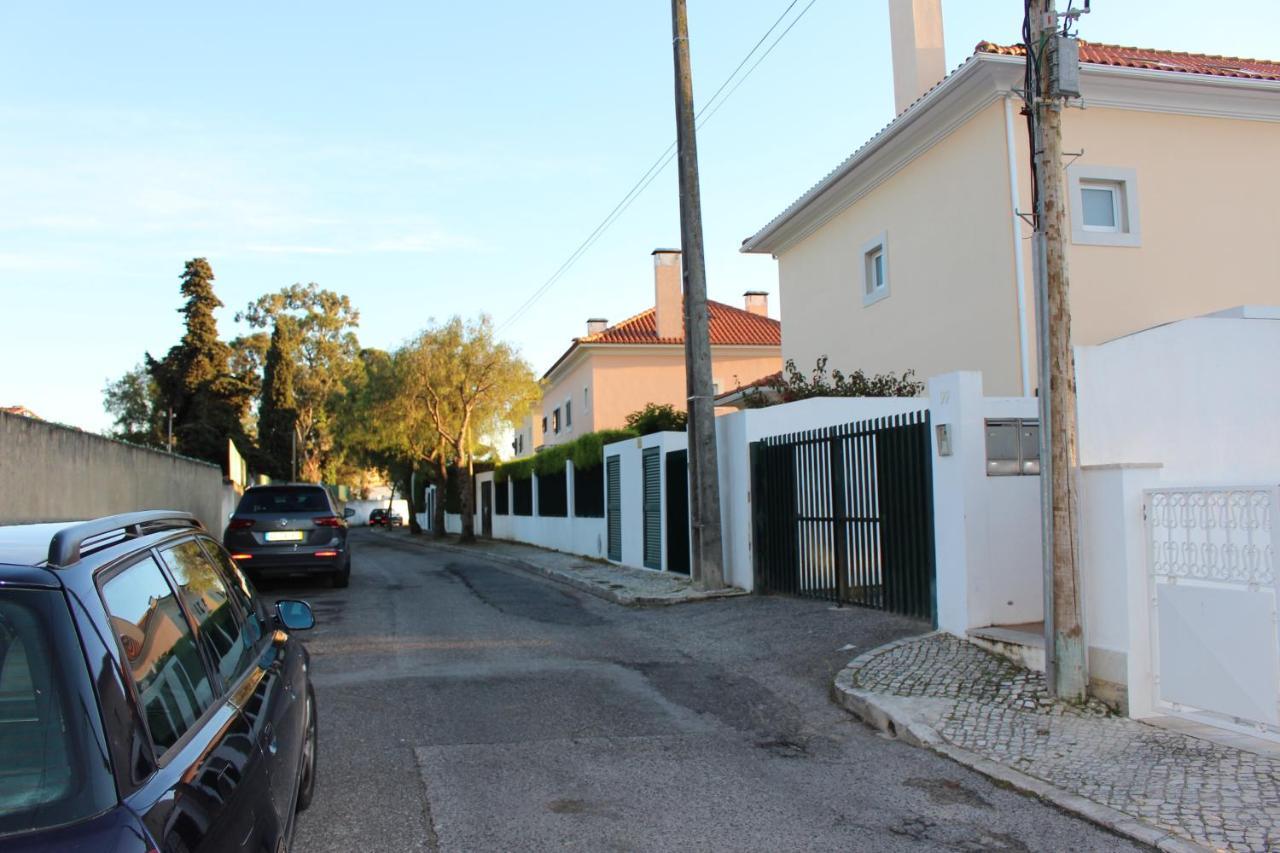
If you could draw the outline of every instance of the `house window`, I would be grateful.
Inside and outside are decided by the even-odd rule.
[[[584,386],[583,393],[583,411],[590,411],[590,403],[589,386]]]
[[[566,400],[564,407],[564,413],[565,429],[572,429],[572,417],[571,400]]]
[[[557,408],[553,410],[551,418],[552,420],[552,428],[554,433],[559,433],[561,429],[560,410],[561,409]]]
[[[547,417],[543,416],[541,420],[541,430],[543,435],[547,434],[548,421]]]
[[[862,247],[863,305],[869,305],[889,296],[888,259],[886,235],[882,233]]]
[[[1084,245],[1140,246],[1136,175],[1135,170],[1098,166],[1078,165],[1068,168],[1069,203],[1072,225],[1072,243]]]

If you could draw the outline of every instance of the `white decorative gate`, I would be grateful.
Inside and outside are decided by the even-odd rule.
[[[1279,502],[1275,487],[1205,487],[1152,489],[1145,494],[1155,699],[1162,710],[1216,724],[1280,736],[1280,626],[1277,621],[1276,537]]]

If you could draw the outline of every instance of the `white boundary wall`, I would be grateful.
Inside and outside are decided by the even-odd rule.
[[[667,452],[687,449],[687,434],[682,432],[660,432],[606,445],[603,452],[607,471],[607,460],[614,455],[620,457],[621,497],[621,528],[622,558],[618,564],[645,569],[643,557],[643,450],[655,447],[659,449],[661,525],[660,549],[662,570],[668,570],[666,501],[667,489],[672,486],[667,481],[665,462]],[[601,528],[607,545],[607,501],[605,523]],[[687,490],[689,484],[685,482],[679,485]]]
[[[1275,438],[1280,417],[1280,309],[1250,306],[1161,326],[1093,347],[1076,348],[1081,478],[1081,571],[1083,614],[1091,677],[1100,687],[1126,693],[1131,716],[1154,714],[1149,578],[1143,517],[1143,490],[1170,486],[1280,484],[1280,442]]]
[[[534,515],[518,516],[511,511],[515,508],[509,491],[507,515],[499,515],[496,511],[496,497],[492,521],[494,538],[525,543],[562,552],[600,559],[605,559],[605,518],[578,517],[574,515],[574,487],[573,464],[569,461],[563,474],[566,480],[567,513],[565,517],[539,516],[537,481],[532,482]],[[478,537],[482,531],[481,502],[481,484],[495,480],[493,471],[477,474],[475,530]],[[446,518],[446,529],[450,531],[449,518]]]

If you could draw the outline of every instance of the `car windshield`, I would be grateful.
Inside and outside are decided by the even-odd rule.
[[[91,688],[85,681],[84,659],[62,597],[51,590],[0,590],[0,836],[62,825],[98,814],[116,803],[115,790]]]
[[[269,513],[326,512],[330,510],[325,492],[321,489],[313,487],[282,487],[278,488],[255,489],[245,492],[236,513],[248,514]]]

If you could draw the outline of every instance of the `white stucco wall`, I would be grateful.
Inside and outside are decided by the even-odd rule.
[[[662,516],[660,549],[662,570],[668,570],[667,550],[666,490],[668,486],[664,461],[668,452],[687,449],[687,434],[682,432],[660,432],[607,445],[603,448],[605,461],[615,455],[619,456],[621,477],[621,528],[622,558],[620,564],[644,569],[643,548],[643,451],[652,447],[659,448],[661,479],[661,495],[660,499]],[[682,487],[689,488],[686,482]]]

